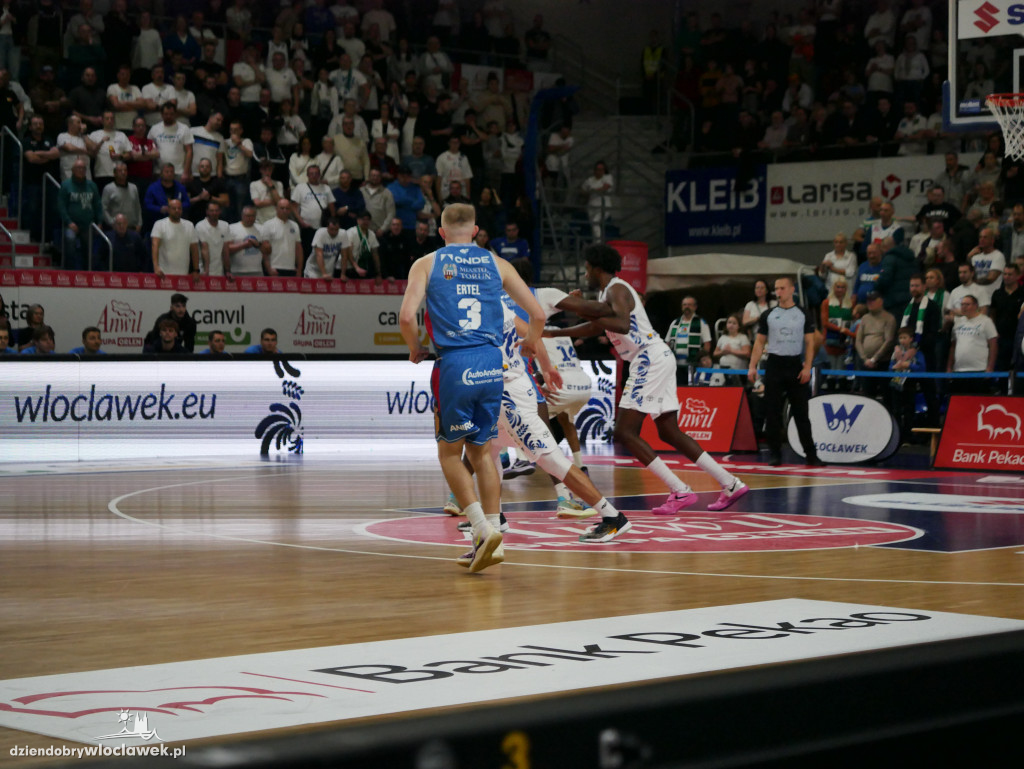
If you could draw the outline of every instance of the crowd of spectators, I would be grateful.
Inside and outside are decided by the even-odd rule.
[[[874,197],[863,221],[851,223],[852,233],[839,232],[814,273],[803,280],[804,306],[814,317],[820,345],[815,364],[831,373],[822,379],[822,390],[860,393],[881,400],[900,418],[905,435],[917,423],[938,426],[944,394],[1006,392],[1008,380],[983,377],[987,373],[1024,370],[1024,197],[1007,201],[985,200],[985,205],[967,207],[967,214],[946,199],[948,194],[967,203],[982,197],[980,191],[992,184],[976,172],[986,165],[980,161],[973,176],[951,172],[927,193],[928,202],[918,211],[900,218],[890,202]],[[680,316],[670,327],[665,339],[676,353],[680,383],[726,384],[727,376],[696,373],[695,368],[746,369],[751,349],[741,343],[752,338],[758,317],[773,306],[766,280],[754,283],[754,297],[742,310],[711,324],[697,314],[697,300],[691,296],[683,297]],[[948,381],[905,376],[917,372],[980,374]],[[857,376],[857,371],[892,372],[890,377]],[[945,160],[948,172],[957,168],[957,156],[950,152]],[[724,329],[716,344],[712,330],[715,326]]]
[[[480,92],[454,77],[455,62],[546,71],[551,40],[539,15],[525,35],[516,36],[511,13],[501,0],[483,0],[467,19],[453,0],[439,0],[426,16],[390,11],[405,7],[384,0],[257,3],[246,0],[163,3],[156,0],[5,1],[0,41],[0,65],[0,123],[24,138],[23,216],[35,240],[42,239],[44,174],[51,173],[62,185],[48,223],[59,222],[61,232],[44,235],[63,245],[64,268],[108,268],[106,249],[87,252],[92,224],[105,231],[113,246],[113,269],[171,274],[307,274],[321,270],[313,240],[336,217],[345,246],[333,274],[339,277],[403,278],[425,242],[433,246],[441,210],[451,201],[482,203],[487,210],[483,242],[501,236],[512,223],[529,236],[534,227],[521,185],[523,96],[503,89],[501,76],[493,71]],[[255,209],[255,223],[246,224],[249,206]]]
[[[926,0],[852,2],[840,0],[818,0],[797,14],[773,12],[761,27],[750,19],[730,27],[717,11],[703,24],[699,12],[690,12],[675,42],[677,68],[662,67],[671,87],[695,107],[696,123],[690,126],[688,104],[677,98],[679,122],[673,139],[679,148],[687,147],[692,130],[694,152],[728,152],[753,161],[761,152],[785,160],[828,159],[882,155],[914,155],[980,149],[979,137],[947,133],[942,128],[942,83],[947,79],[948,57],[946,3]],[[978,40],[961,45],[963,80],[958,98],[985,98],[991,93],[1013,91],[1012,56],[1005,41]]]

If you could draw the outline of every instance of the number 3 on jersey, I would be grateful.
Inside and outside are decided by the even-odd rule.
[[[460,328],[464,330],[474,330],[480,328],[482,321],[482,309],[480,300],[473,298],[466,297],[458,301],[458,309],[465,311],[466,317],[459,320]]]

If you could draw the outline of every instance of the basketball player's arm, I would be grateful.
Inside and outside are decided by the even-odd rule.
[[[633,309],[633,300],[629,291],[619,283],[608,288],[608,300],[612,313],[608,316],[593,319],[591,322],[599,327],[599,329],[625,335],[630,333],[630,315]]]
[[[545,331],[544,336],[549,338],[562,337],[579,338],[597,336],[604,333],[604,330],[596,323],[592,321],[574,326],[562,329],[553,328]]]
[[[556,391],[562,389],[564,383],[560,373],[552,364],[545,345],[538,344],[535,359],[543,376],[545,385],[545,390],[552,391]],[[517,317],[515,321],[516,331],[520,336],[524,336],[528,331],[528,325],[521,319]]]
[[[604,302],[583,299],[582,297],[574,296],[570,294],[555,305],[560,310],[571,312],[583,318],[592,319],[611,316],[614,312],[610,305]]]
[[[543,334],[546,318],[543,310],[537,300],[516,271],[507,260],[498,258],[497,262],[504,289],[519,306],[528,313],[530,319],[528,331],[520,345],[524,354],[535,357]]]
[[[410,269],[407,286],[400,311],[399,322],[402,335],[410,351],[409,360],[414,363],[418,363],[427,358],[429,350],[420,344],[420,334],[416,314],[424,298],[426,289],[428,272],[427,267],[432,261],[433,253],[416,261]]]
[[[756,336],[754,345],[751,353],[750,362],[748,370],[748,378],[752,383],[756,382],[757,376],[757,366],[763,354],[767,339],[766,335],[759,333]]]

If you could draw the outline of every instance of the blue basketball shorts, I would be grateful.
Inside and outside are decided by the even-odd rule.
[[[451,443],[463,440],[475,445],[482,445],[496,437],[503,389],[502,353],[499,347],[482,346],[444,351],[436,364],[432,376],[433,390],[438,409],[436,420],[436,438]]]

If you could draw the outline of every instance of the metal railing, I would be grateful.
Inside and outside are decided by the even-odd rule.
[[[6,235],[10,243],[11,265],[12,268],[16,267],[15,261],[16,255],[16,247],[13,234],[6,226],[0,223],[0,233]]]
[[[94,245],[94,231],[106,243],[108,251],[108,271],[113,272],[113,258],[114,256],[112,242],[97,224],[91,223],[88,235],[88,270],[92,271],[93,267]]]
[[[42,225],[41,242],[43,246],[47,243],[50,233],[46,226],[48,209],[47,198],[47,189],[50,184],[56,187],[59,195],[60,187],[60,183],[48,172],[43,174],[42,197]],[[61,229],[60,242],[60,268],[64,267],[65,261],[63,229]]]
[[[7,126],[3,126],[2,134],[0,132],[0,168],[6,170],[6,149],[8,135],[18,148],[17,200],[18,198],[17,213],[17,229],[21,229],[23,212],[23,187],[24,153],[23,144],[16,134]]]

